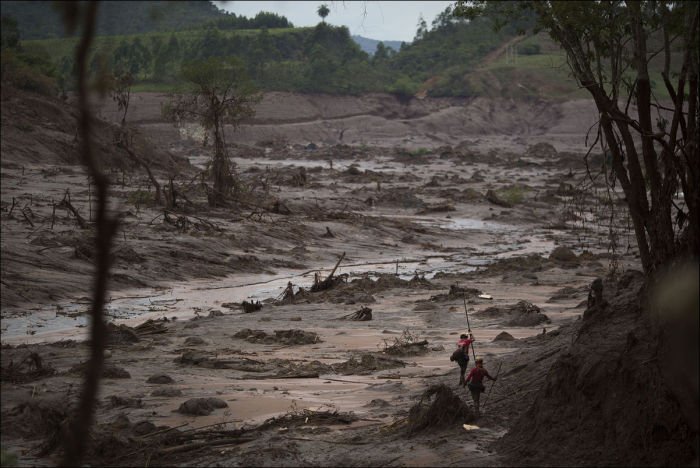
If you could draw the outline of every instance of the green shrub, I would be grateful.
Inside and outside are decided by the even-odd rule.
[[[503,200],[513,205],[518,204],[522,202],[526,193],[529,189],[527,187],[516,185],[511,185],[513,186],[506,187],[496,190],[497,195]]]

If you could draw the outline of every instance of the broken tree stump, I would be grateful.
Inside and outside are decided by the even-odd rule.
[[[315,281],[314,285],[310,289],[311,292],[317,292],[325,290],[332,287],[337,283],[334,279],[334,275],[337,269],[344,258],[346,254],[344,251],[335,266],[331,272],[328,277],[321,281],[317,282]]]

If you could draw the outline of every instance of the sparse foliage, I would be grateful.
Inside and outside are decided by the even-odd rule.
[[[112,79],[112,87],[111,92],[112,100],[117,104],[119,112],[123,112],[121,120],[121,125],[124,126],[126,122],[126,117],[129,106],[131,94],[131,89],[134,81],[133,76],[129,70],[121,73],[115,73]]]
[[[220,206],[225,204],[235,185],[231,162],[227,153],[225,135],[225,125],[231,125],[235,128],[244,119],[254,114],[253,106],[260,98],[247,74],[243,63],[235,58],[210,58],[202,61],[191,62],[183,66],[182,74],[188,85],[188,89],[183,93],[172,95],[170,101],[163,109],[164,115],[177,122],[188,120],[195,120],[207,131],[213,133],[214,143],[214,153],[211,166],[211,172],[213,180],[213,189],[209,197],[210,206]]]
[[[566,52],[570,69],[581,87],[590,93],[600,114],[597,143],[610,153],[614,179],[622,187],[633,223],[642,263],[646,272],[651,273],[680,255],[700,256],[700,158],[698,150],[698,35],[698,2],[631,2],[609,1],[600,2],[530,1],[522,2],[458,1],[455,14],[472,18],[485,14],[502,20],[501,25],[515,17],[535,16],[538,28],[544,29]],[[663,70],[660,77],[671,99],[671,105],[661,104],[656,98],[649,64],[658,54],[663,54]]]

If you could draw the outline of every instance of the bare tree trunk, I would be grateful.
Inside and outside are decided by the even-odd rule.
[[[65,434],[63,466],[79,466],[86,451],[91,426],[93,422],[95,405],[104,358],[104,348],[107,330],[103,318],[103,310],[108,284],[108,279],[111,262],[111,248],[118,224],[117,219],[109,216],[107,212],[109,182],[107,177],[100,172],[94,159],[91,143],[91,115],[88,102],[87,67],[88,54],[93,39],[98,2],[86,2],[82,28],[82,36],[76,52],[76,58],[79,116],[79,130],[81,138],[81,154],[83,162],[94,181],[97,193],[96,244],[96,267],[91,311],[90,356],[88,365],[77,411],[70,421]],[[73,10],[74,16],[78,12]]]
[[[212,165],[212,173],[214,181],[213,188],[214,193],[213,198],[210,202],[213,206],[219,206],[223,204],[231,188],[231,181],[230,166],[226,152],[223,134],[224,129],[222,128],[217,115],[215,118],[214,128],[215,146],[215,152]]]

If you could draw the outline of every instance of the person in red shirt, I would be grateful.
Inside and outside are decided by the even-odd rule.
[[[457,348],[452,355],[451,360],[457,362],[460,367],[460,376],[458,385],[462,386],[467,385],[464,378],[468,366],[469,358],[469,349],[474,340],[473,336],[469,330],[469,335],[465,334],[460,335],[460,339],[457,344]]]
[[[477,416],[479,416],[480,400],[480,395],[485,389],[483,382],[483,378],[486,377],[492,381],[496,381],[496,378],[490,376],[487,370],[483,366],[483,358],[476,358],[475,363],[475,367],[471,369],[466,379],[466,383],[469,389],[475,404],[476,412]]]

